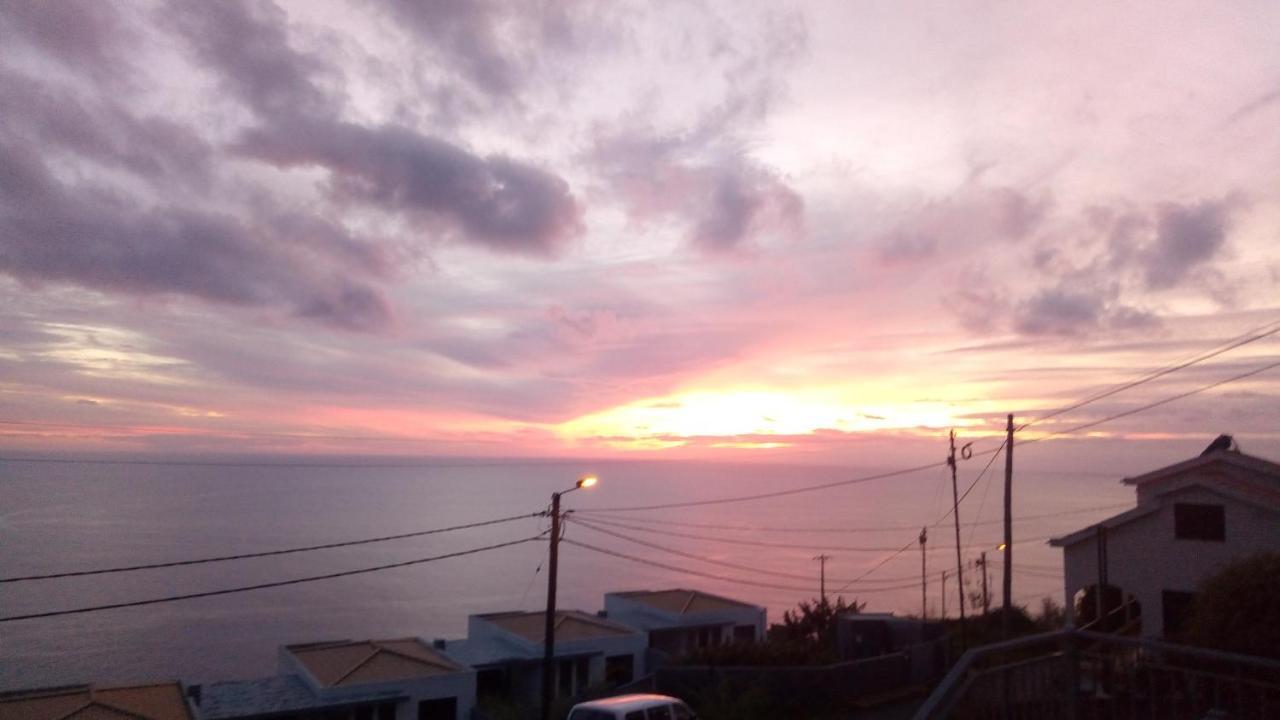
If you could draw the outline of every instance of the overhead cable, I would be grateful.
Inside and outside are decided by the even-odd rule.
[[[0,623],[87,613],[123,608],[144,606],[200,598],[218,596],[313,582],[370,573],[470,555],[540,540],[543,536],[540,535],[461,551],[404,561],[326,574],[217,590],[168,596],[164,597],[60,610],[0,617]]]
[[[290,554],[384,542],[488,526],[541,516],[545,513],[527,513],[519,515],[441,528],[370,538],[268,551],[185,560],[123,566],[108,568],[0,578],[0,583],[9,583],[106,574],[211,563]]]

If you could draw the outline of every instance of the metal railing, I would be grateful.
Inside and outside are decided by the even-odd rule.
[[[916,712],[914,720],[979,718],[1051,720],[1137,720],[1146,718],[1248,720],[1280,717],[1280,662],[1192,647],[1074,629],[1068,629],[972,649],[964,655]]]

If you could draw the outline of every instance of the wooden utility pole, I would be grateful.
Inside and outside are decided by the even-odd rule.
[[[1012,575],[1013,569],[1012,552],[1013,548],[1012,529],[1012,483],[1014,436],[1013,413],[1007,415],[1005,454],[1004,512],[1003,565],[1002,602],[1002,636],[1007,640],[1010,636],[1010,613],[1012,609]]]
[[[961,554],[960,521],[958,504],[957,467],[955,437],[955,431],[951,430],[949,438],[950,450],[947,461],[950,467],[953,489],[953,516],[955,533],[957,572],[957,581],[959,601],[961,647],[967,647],[966,628],[966,618],[963,575],[963,563]]]
[[[548,564],[548,585],[546,607],[544,622],[544,652],[542,666],[541,707],[541,720],[550,720],[555,685],[554,670],[554,659],[558,550],[561,522],[560,505],[561,493],[554,493],[552,497],[551,518],[551,527]]]
[[[822,604],[826,605],[825,582],[825,565],[827,560],[832,559],[829,555],[822,554],[812,558],[820,562],[820,597]]]
[[[947,618],[946,601],[946,584],[948,572],[944,569],[941,573],[941,619],[945,620]]]
[[[919,543],[921,552],[922,584],[922,611],[921,620],[927,620],[927,571],[926,562],[927,554],[926,550],[927,536],[927,527],[922,527],[919,537]]]
[[[1100,523],[1096,528],[1096,534],[1095,539],[1097,555],[1097,583],[1095,595],[1095,610],[1094,631],[1101,631],[1105,605],[1104,598],[1104,591],[1108,584],[1108,568],[1106,527]]]
[[[986,551],[981,551],[977,565],[981,567],[982,577],[982,590],[983,612],[984,616],[988,614],[990,603],[988,591],[988,585]]]

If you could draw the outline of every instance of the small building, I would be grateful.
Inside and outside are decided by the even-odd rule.
[[[278,664],[279,675],[257,680],[221,682],[188,687],[188,697],[197,720],[246,720],[252,718],[287,717],[292,720],[464,720],[470,717],[476,694],[476,673],[414,637],[392,640],[323,642],[281,647]]]
[[[672,656],[682,655],[698,647],[733,642],[757,642],[764,639],[766,628],[766,608],[696,590],[680,589],[608,593],[604,596],[606,616],[611,620],[647,631],[649,647]]]
[[[1136,507],[1078,531],[1051,540],[1049,544],[1064,549],[1064,602],[1070,623],[1076,622],[1076,603],[1088,590],[1102,607],[1102,620],[1111,621],[1109,629],[1124,629],[1146,637],[1175,636],[1183,624],[1198,586],[1228,563],[1262,551],[1280,551],[1280,464],[1239,452],[1229,436],[1222,436],[1199,456],[1122,481],[1136,489]],[[1083,610],[1091,616],[1098,614],[1091,605]],[[1095,591],[1101,581],[1102,593]]]
[[[0,693],[0,720],[192,720],[181,687],[177,682],[120,687],[100,687],[84,685]]]
[[[479,697],[497,696],[535,703],[540,700],[544,649],[545,613],[517,611],[475,615],[469,617],[467,639],[444,643],[451,655],[477,669]],[[557,697],[574,697],[590,686],[626,684],[644,673],[645,634],[639,630],[577,610],[561,610],[556,612],[554,649],[555,669],[554,685]]]

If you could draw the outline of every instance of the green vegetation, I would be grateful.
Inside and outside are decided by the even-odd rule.
[[[1280,574],[1280,553],[1260,553],[1228,565],[1204,582],[1194,604],[1183,636],[1176,639],[1204,647],[1251,655],[1280,659]]]
[[[801,602],[796,609],[784,612],[782,623],[770,626],[765,641],[760,643],[745,642],[710,646],[698,649],[675,661],[680,664],[699,666],[798,666],[831,664],[837,661],[834,637],[837,616],[844,614],[861,612],[865,605],[856,601],[846,602],[842,596],[833,603],[828,599]]]

